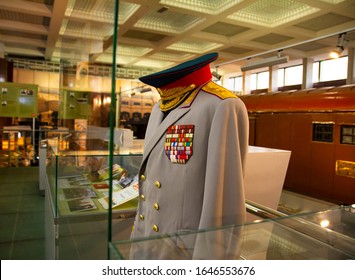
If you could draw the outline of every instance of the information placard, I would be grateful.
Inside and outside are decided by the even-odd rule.
[[[88,119],[90,116],[92,111],[90,97],[91,99],[91,95],[89,92],[69,90],[63,90],[60,95],[59,114],[59,119]]]
[[[10,117],[33,118],[38,115],[38,85],[4,82],[0,82],[0,104],[1,102],[0,111],[0,117]]]

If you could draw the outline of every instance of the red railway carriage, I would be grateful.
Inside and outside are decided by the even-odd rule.
[[[347,86],[322,88],[241,96],[248,110],[250,123],[250,145],[290,150],[292,151],[291,157],[284,188],[318,198],[341,204],[355,204],[355,85],[345,85]]]

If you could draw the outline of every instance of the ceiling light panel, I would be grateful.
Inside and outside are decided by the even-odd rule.
[[[107,1],[87,0],[85,1],[69,0],[65,16],[70,17],[77,19],[93,21],[97,21],[109,23],[113,23],[114,19],[114,12],[113,14],[114,6],[114,1]],[[121,2],[119,8],[119,24],[124,24],[135,12],[141,5],[131,3]]]
[[[60,31],[60,35],[91,39],[98,40],[102,40],[108,36],[112,35],[113,33],[113,29],[111,24],[106,24],[90,22],[91,23],[74,21],[63,20],[62,25]]]
[[[70,17],[86,19],[97,21],[98,20],[106,22],[113,22],[114,1],[105,1],[87,0],[85,1],[69,0],[65,14],[65,16]]]
[[[175,64],[172,62],[165,61],[161,61],[150,59],[144,59],[134,64],[134,66],[143,67],[155,68],[162,69],[167,68]]]
[[[231,15],[227,17],[233,20],[242,21],[266,27],[273,28],[277,26],[285,24],[289,22],[316,12],[320,9],[312,7],[308,5],[291,0],[259,0]]]
[[[345,1],[346,0],[320,0],[320,1],[332,4],[338,4]]]
[[[142,17],[134,26],[135,27],[147,29],[175,34],[179,34],[193,27],[205,19],[197,17],[191,15],[183,14],[167,10],[166,12],[160,13],[157,11],[153,12]]]
[[[120,55],[118,55],[116,61],[117,64],[120,65],[126,65],[132,63],[136,58],[137,57],[132,57]],[[97,59],[94,61],[98,62],[107,63],[112,63],[113,57],[112,59],[112,54],[106,53],[102,53],[104,54],[99,55]]]
[[[180,41],[171,45],[167,47],[167,49],[180,51],[187,52],[198,53],[202,53],[207,52],[222,46],[222,44],[215,43],[198,40],[190,39],[186,39],[181,41]]]
[[[153,50],[154,49],[149,48],[134,46],[130,46],[126,45],[118,44],[117,48],[117,52],[119,55],[132,56],[139,57],[144,55]],[[112,49],[112,48],[113,47],[109,48]]]
[[[243,0],[227,0],[229,1],[223,0],[161,0],[159,3],[163,5],[176,7],[188,10],[195,11],[206,14],[215,15],[216,15],[224,11],[241,2],[243,2]]]
[[[168,61],[180,62],[186,60],[187,60],[193,57],[194,56],[189,54],[175,53],[162,52],[158,52],[150,56],[151,59],[163,60]]]
[[[119,12],[118,21],[119,25],[124,24],[136,11],[141,6],[137,4],[123,2],[121,1],[119,5]]]

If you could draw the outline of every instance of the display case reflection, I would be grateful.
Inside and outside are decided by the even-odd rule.
[[[1,131],[0,154],[0,166],[4,167],[7,166],[16,166],[14,167],[23,166],[30,166],[32,161],[35,159],[35,154],[34,147],[32,141],[31,130],[23,127],[23,130],[15,130],[14,127],[4,127],[4,130]]]

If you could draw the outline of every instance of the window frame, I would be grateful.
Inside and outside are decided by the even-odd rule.
[[[312,142],[327,143],[334,143],[334,129],[335,123],[333,122],[327,122],[313,121],[312,124]],[[318,130],[317,132],[317,125],[318,127],[323,126],[323,129],[326,128],[328,128],[325,126],[331,126],[331,132],[327,132],[326,129],[325,130]],[[331,135],[330,140],[328,139],[326,139],[330,137],[323,137],[329,134],[330,135]],[[317,137],[320,136],[322,137]]]

